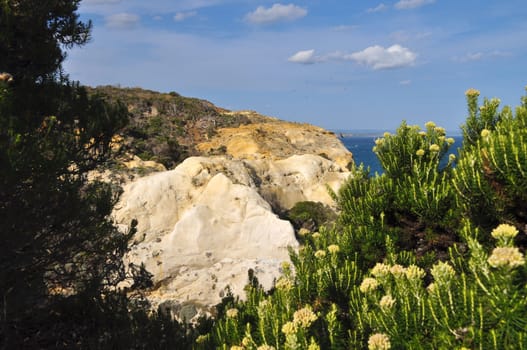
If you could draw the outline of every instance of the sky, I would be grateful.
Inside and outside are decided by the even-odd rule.
[[[456,134],[467,115],[465,91],[472,87],[481,91],[481,97],[499,97],[504,105],[518,106],[527,83],[527,7],[524,0],[331,0],[284,1],[246,0],[82,0],[79,11],[82,20],[93,21],[92,39],[86,46],[70,50],[64,66],[71,78],[89,86],[118,85],[124,87],[138,87],[163,92],[174,91],[184,96],[206,99],[218,106],[233,110],[250,110],[289,121],[309,123],[333,130],[352,130],[363,129],[394,130],[404,119],[410,124],[422,125],[430,120]]]

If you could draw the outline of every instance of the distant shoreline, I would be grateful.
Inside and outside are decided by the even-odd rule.
[[[357,137],[381,137],[385,131],[377,130],[330,130],[335,133],[336,136],[340,138]]]
[[[356,137],[376,137],[374,138],[383,137],[384,132],[388,132],[394,135],[395,131],[393,130],[338,130],[332,129],[331,132],[335,133],[336,136],[341,139],[343,138]],[[450,134],[447,130],[447,135],[453,137],[461,137],[462,133],[459,131]]]

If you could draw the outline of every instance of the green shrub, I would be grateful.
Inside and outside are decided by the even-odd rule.
[[[383,138],[377,139],[374,151],[378,157],[385,173],[371,178],[362,165],[354,169],[350,178],[341,188],[335,198],[342,211],[338,220],[344,231],[349,226],[353,227],[362,260],[373,263],[385,254],[384,242],[388,236],[400,249],[416,251],[421,258],[430,253],[438,253],[445,255],[448,248],[457,238],[455,231],[458,219],[455,192],[451,185],[452,167],[455,161],[455,156],[446,154],[455,140],[446,137],[444,129],[429,121],[423,130],[416,126],[408,126],[404,121],[395,134],[385,133]]]
[[[285,213],[285,218],[291,222],[296,229],[305,228],[315,232],[321,225],[330,223],[337,217],[333,210],[322,203],[309,201],[297,202],[290,210]]]
[[[485,99],[483,105],[478,108],[476,99],[478,94],[477,90],[468,90],[467,97],[470,108],[470,117],[464,127],[464,132],[467,136],[460,160],[455,172],[453,184],[458,194],[458,201],[464,212],[472,222],[486,231],[501,222],[509,222],[524,232],[527,221],[527,213],[524,208],[527,196],[527,96],[522,98],[522,103],[516,110],[514,116],[507,107],[498,112],[499,100],[495,99],[489,100]]]
[[[451,250],[451,259],[447,262],[437,262],[428,273],[416,265],[406,266],[379,263],[374,267],[358,288],[359,292],[352,297],[360,299],[354,312],[358,313],[362,321],[361,325],[366,333],[379,333],[387,335],[393,348],[410,349],[457,349],[461,348],[502,349],[519,349],[527,347],[527,292],[524,287],[525,267],[525,258],[506,236],[517,231],[512,225],[501,225],[495,231],[498,245],[489,253],[476,241],[474,229],[468,226],[462,231],[469,248],[468,258],[455,250]]]
[[[497,100],[488,100],[478,109],[476,90],[467,92],[469,111],[459,163],[453,168],[455,158],[445,159],[452,140],[447,139],[442,129],[428,122],[424,131],[402,124],[397,133],[378,140],[375,148],[386,174],[371,178],[362,166],[353,169],[352,176],[335,196],[341,210],[336,226],[304,235],[303,245],[298,252],[291,252],[292,266],[284,265],[282,274],[271,291],[265,292],[253,281],[247,288],[247,301],[230,303],[231,311],[220,316],[211,334],[201,336],[222,349],[331,349],[527,349],[527,273],[524,254],[525,234],[517,234],[525,228],[525,207],[527,152],[526,146],[527,96],[513,115],[507,107],[499,113]],[[308,211],[300,206],[299,216]],[[303,314],[307,322],[299,322]]]

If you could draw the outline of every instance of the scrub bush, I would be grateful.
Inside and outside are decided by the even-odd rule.
[[[363,166],[356,167],[347,183],[334,196],[341,210],[335,226],[303,235],[304,243],[298,252],[291,252],[292,265],[284,264],[282,274],[271,291],[266,292],[253,281],[247,288],[247,301],[232,302],[231,309],[218,319],[210,333],[200,336],[221,349],[527,349],[527,298],[525,256],[525,207],[527,151],[526,146],[527,96],[513,114],[508,107],[499,112],[497,100],[485,100],[482,108],[477,106],[477,90],[468,90],[467,95],[469,110],[459,162],[452,156],[447,156],[452,140],[446,137],[444,130],[428,122],[423,130],[403,123],[394,135],[387,134],[377,141],[375,150],[385,170],[384,174],[371,178]]]

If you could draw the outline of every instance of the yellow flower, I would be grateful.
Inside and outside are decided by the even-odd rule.
[[[449,154],[449,162],[452,162],[456,160],[456,156],[453,154]]]
[[[300,228],[299,232],[298,230],[298,235],[300,236],[304,236],[308,235],[311,231],[305,228]]]
[[[382,145],[384,143],[384,139],[383,138],[379,138],[375,140],[375,144],[378,146]]]
[[[328,249],[328,250],[331,254],[335,254],[339,252],[340,251],[340,247],[338,245],[332,244],[333,245],[329,245],[327,249]]]
[[[322,235],[318,232],[314,232],[316,233],[313,233],[312,237],[315,239],[317,239]]]
[[[251,346],[254,342],[253,341],[250,337],[245,336],[242,340],[242,346],[247,347]]]
[[[507,224],[501,224],[491,232],[491,234],[494,238],[498,239],[502,239],[509,240],[514,238],[518,234],[518,230],[514,226]]]
[[[389,350],[391,347],[390,339],[389,338],[386,334],[381,333],[378,333],[371,335],[368,341],[368,350]]]
[[[446,139],[445,136],[439,136],[438,139],[442,144],[445,140]]]
[[[293,323],[303,328],[306,328],[310,326],[317,318],[316,314],[313,312],[310,306],[307,306],[303,308],[296,311],[293,315]]]
[[[442,127],[435,127],[435,131],[439,133],[444,135],[446,132],[446,130]]]
[[[491,266],[496,268],[501,267],[505,267],[514,268],[525,264],[525,261],[523,255],[517,247],[498,247],[493,250],[492,255],[488,258],[488,262]]]
[[[416,155],[420,157],[424,156],[425,152],[423,149],[419,149],[416,151]]]
[[[262,310],[267,308],[271,306],[271,302],[270,304],[269,300],[263,300],[259,302],[258,307],[259,309],[263,309]]]
[[[311,338],[311,340],[310,345],[309,345],[307,350],[320,350],[320,346],[317,344],[313,338]]]
[[[383,134],[384,138],[387,138],[391,136],[392,135],[388,132],[384,132]]]
[[[446,141],[449,145],[451,145],[455,143],[455,139],[451,137],[449,138],[447,138]]]
[[[293,283],[289,278],[281,277],[280,277],[277,281],[275,285],[276,288],[280,290],[289,291],[293,288]]]
[[[386,295],[382,297],[379,303],[379,305],[381,308],[382,309],[387,310],[392,308],[395,303],[395,299],[391,296],[390,295]]]
[[[431,283],[426,287],[428,288],[426,288],[429,293],[434,293],[436,290],[436,285],[435,283]]]
[[[238,313],[238,309],[234,308],[233,308],[226,310],[226,316],[229,318],[235,318],[237,317],[239,312]]]
[[[420,131],[419,134],[419,135],[424,137],[425,136],[428,134],[424,131]]]
[[[428,130],[428,128],[432,129],[430,128],[435,128],[436,126],[436,125],[433,121],[429,121],[425,123],[425,126]]]
[[[326,252],[323,250],[317,250],[315,253],[315,257],[320,259],[325,257],[326,256]]]
[[[455,271],[448,263],[444,262],[439,262],[432,267],[431,272],[432,275],[437,283],[442,284],[450,282],[455,275]]]
[[[371,271],[371,273],[374,277],[378,278],[382,278],[386,276],[390,273],[390,266],[382,263],[377,263],[373,268]]]
[[[406,277],[410,280],[417,280],[423,278],[425,275],[425,271],[419,267],[415,265],[410,265],[406,270]]]
[[[378,282],[375,278],[368,277],[364,279],[359,288],[359,290],[363,293],[367,293],[374,290],[378,287],[379,283]]]
[[[231,345],[230,350],[243,350],[245,349],[241,346],[232,346]]]
[[[466,89],[465,95],[468,97],[472,96],[476,96],[476,97],[480,95],[480,91],[479,91],[476,89],[471,88],[467,90]]]
[[[431,144],[429,148],[430,152],[439,152],[440,150],[440,149],[439,145],[435,144]]]
[[[264,344],[265,345],[260,345],[260,346],[255,349],[257,350],[276,350],[276,348],[275,347],[270,345]]]
[[[483,129],[481,132],[481,136],[482,138],[486,138],[490,135],[490,131],[487,129]]]
[[[265,344],[260,346],[256,349],[259,350],[276,350],[276,348],[272,346]]]
[[[402,266],[398,264],[394,264],[390,269],[390,271],[394,277],[399,277],[405,274],[406,273],[406,269]]]
[[[287,275],[290,271],[291,273],[291,263],[288,261],[282,261],[282,264],[281,262],[280,267],[283,273]]]
[[[282,332],[287,335],[294,334],[297,332],[297,325],[293,322],[286,322],[282,327]]]

